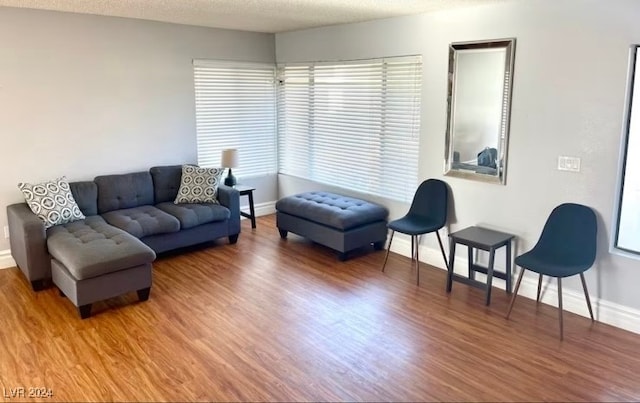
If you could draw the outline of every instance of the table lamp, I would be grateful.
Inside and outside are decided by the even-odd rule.
[[[228,174],[224,181],[224,185],[232,187],[236,185],[236,179],[232,173],[232,169],[238,166],[238,149],[226,149],[222,150],[221,163],[222,167],[229,168]]]

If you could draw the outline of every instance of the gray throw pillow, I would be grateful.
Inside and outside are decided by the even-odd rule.
[[[85,219],[84,215],[79,208],[73,196],[65,176],[54,180],[37,184],[19,183],[18,186],[22,192],[28,205],[34,214],[44,221],[46,228],[79,220]]]
[[[190,165],[183,165],[182,170],[181,182],[174,204],[191,203],[211,203],[218,204],[217,195],[220,180],[225,168],[202,168]]]

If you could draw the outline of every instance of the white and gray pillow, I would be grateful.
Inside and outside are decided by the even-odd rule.
[[[19,183],[18,186],[22,192],[28,205],[34,214],[44,221],[46,228],[79,220],[85,219],[73,196],[66,178],[64,176],[53,180],[37,184]]]
[[[217,196],[218,188],[224,168],[202,168],[190,165],[182,165],[182,173],[181,182],[174,204],[193,203],[211,203],[218,204]]]

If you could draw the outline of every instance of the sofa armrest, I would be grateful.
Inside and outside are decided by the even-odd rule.
[[[218,190],[218,199],[220,204],[228,208],[231,213],[229,221],[229,227],[228,231],[230,236],[240,234],[240,207],[239,192],[234,188],[223,185],[219,185]]]
[[[23,272],[27,278],[32,283],[51,278],[51,265],[46,243],[46,232],[44,222],[32,212],[26,203],[20,203],[7,206],[7,213],[10,237],[10,241],[11,253],[18,266]]]

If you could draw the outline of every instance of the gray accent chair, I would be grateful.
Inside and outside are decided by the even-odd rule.
[[[151,285],[152,263],[157,254],[226,237],[232,244],[237,242],[240,231],[239,192],[222,184],[218,189],[219,204],[173,204],[181,182],[182,165],[153,167],[149,171],[115,175],[98,176],[92,181],[70,183],[71,191],[86,219],[45,229],[44,224],[23,202],[7,206],[12,256],[36,292],[41,289],[51,280],[79,308],[81,317],[90,317],[91,303],[135,290],[142,301],[148,298]]]

